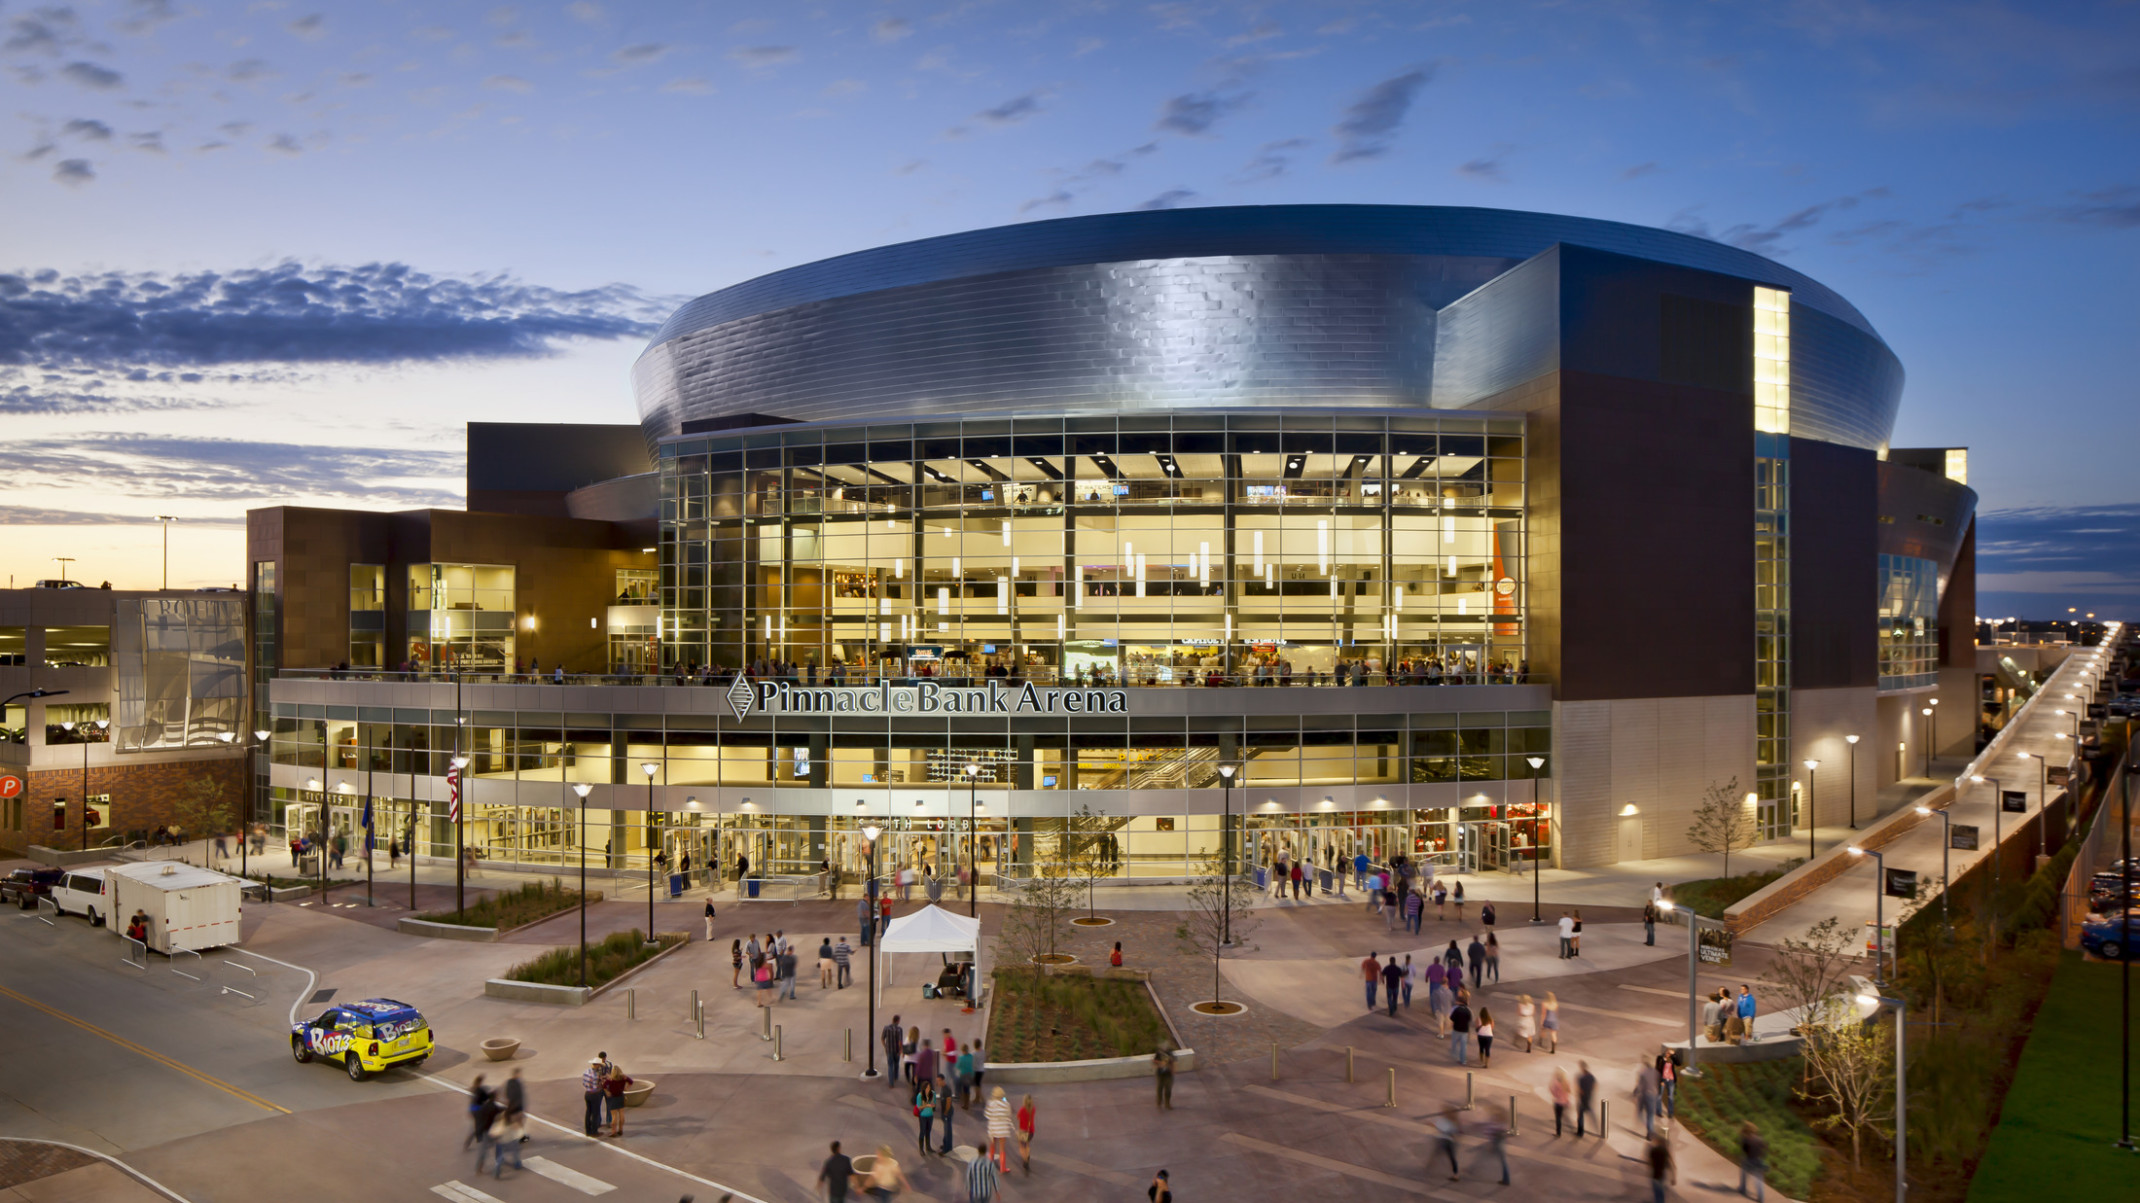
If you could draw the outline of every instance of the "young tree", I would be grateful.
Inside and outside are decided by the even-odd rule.
[[[1187,911],[1185,922],[1177,928],[1177,939],[1200,955],[1211,955],[1214,963],[1214,988],[1212,1004],[1222,1006],[1220,965],[1230,935],[1232,946],[1239,947],[1258,924],[1252,913],[1258,892],[1252,889],[1228,888],[1221,859],[1216,853],[1206,855],[1187,892]]]
[[[1058,873],[1015,880],[1010,886],[1011,904],[998,934],[996,954],[999,962],[1022,966],[1049,963],[1060,954],[1068,918],[1073,911],[1080,891],[1078,881]]]
[[[1775,1009],[1800,1011],[1801,1022],[1810,1022],[1822,1004],[1845,992],[1858,957],[1852,933],[1843,928],[1838,918],[1828,917],[1811,926],[1802,937],[1785,937],[1777,947],[1773,960],[1760,979]]]
[[[224,784],[213,776],[201,775],[189,779],[172,809],[178,825],[187,837],[213,837],[231,826],[235,818],[234,806],[224,798]]]
[[[1690,840],[1700,851],[1723,854],[1724,877],[1729,877],[1729,856],[1734,849],[1751,846],[1755,832],[1754,818],[1735,777],[1723,784],[1710,786],[1696,810],[1687,833]]]
[[[1067,820],[1063,839],[1062,858],[1065,875],[1088,896],[1088,916],[1096,916],[1096,882],[1110,875],[1111,866],[1110,842],[1111,826],[1104,810],[1095,811],[1088,805],[1081,805]]]
[[[1843,1129],[1850,1134],[1854,1166],[1861,1165],[1862,1139],[1866,1133],[1884,1137],[1892,1133],[1893,1109],[1892,1033],[1861,1019],[1854,998],[1838,992],[1821,1002],[1805,1022],[1805,1057],[1809,1071],[1807,1085],[1797,1092],[1800,1098],[1830,1108],[1830,1113],[1812,1121],[1818,1127]]]

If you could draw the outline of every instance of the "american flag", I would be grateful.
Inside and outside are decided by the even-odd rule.
[[[457,821],[461,797],[461,788],[460,769],[456,767],[451,767],[447,775],[449,790],[449,821]]]

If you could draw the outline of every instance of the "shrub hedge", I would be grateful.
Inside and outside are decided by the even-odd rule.
[[[487,896],[459,912],[449,910],[415,915],[422,921],[508,930],[542,920],[575,908],[581,903],[579,891],[564,887],[559,879],[554,878],[546,883],[541,881],[529,882],[516,889]],[[599,900],[600,894],[591,892],[589,901]]]
[[[643,931],[636,929],[614,933],[587,947],[588,968],[587,987],[598,987],[683,941],[686,936],[676,933],[661,934],[656,944],[648,945]],[[509,980],[559,986],[580,986],[580,952],[577,945],[554,948],[532,960],[513,966],[504,976]]]

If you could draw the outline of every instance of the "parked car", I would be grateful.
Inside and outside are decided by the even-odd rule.
[[[65,874],[62,870],[55,868],[19,868],[10,872],[5,879],[0,879],[0,902],[11,901],[24,910],[33,909],[37,904],[38,898],[49,895]]]
[[[2121,918],[2115,915],[2095,918],[2083,924],[2081,932],[2081,944],[2084,950],[2110,960],[2119,960],[2133,955],[2136,942],[2140,942],[2140,908],[2128,912]]]
[[[51,896],[60,915],[77,914],[84,916],[93,926],[104,926],[118,909],[114,901],[115,883],[103,869],[65,870],[62,880],[54,886]]]

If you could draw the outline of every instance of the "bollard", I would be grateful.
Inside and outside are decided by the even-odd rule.
[[[1397,1107],[1396,1096],[1396,1071],[1393,1067],[1387,1070],[1387,1093],[1385,1106],[1393,1108]]]
[[[1355,1081],[1354,1068],[1354,1050],[1353,1046],[1346,1046],[1346,1061],[1345,1080],[1349,1085]]]
[[[852,1029],[846,1029],[845,1036],[845,1049],[842,1061],[852,1063]]]
[[[1509,1098],[1508,1125],[1508,1134],[1512,1137],[1520,1135],[1518,1124],[1518,1096],[1512,1094]]]
[[[700,997],[699,990],[695,988],[691,991],[689,1007],[687,1011],[687,1020],[696,1018],[700,1012]]]
[[[1279,1081],[1279,1046],[1277,1042],[1271,1042],[1271,1081]]]
[[[1598,1113],[1599,1119],[1598,1123],[1600,1139],[1609,1139],[1610,1126],[1609,1121],[1609,1103],[1600,1100]]]
[[[773,1026],[771,1020],[771,1007],[761,1009],[761,1041],[768,1041],[772,1039]]]
[[[1475,1109],[1475,1090],[1474,1077],[1472,1071],[1466,1071],[1466,1095],[1461,1110],[1468,1111]]]
[[[782,1053],[782,1028],[779,1024],[774,1029],[774,1041],[775,1047],[773,1051],[772,1058],[775,1062],[784,1060]]]
[[[636,988],[627,988],[627,1020],[636,1020]]]
[[[701,1040],[705,1039],[705,1016],[703,1003],[695,1003],[695,1010],[696,1038]]]

